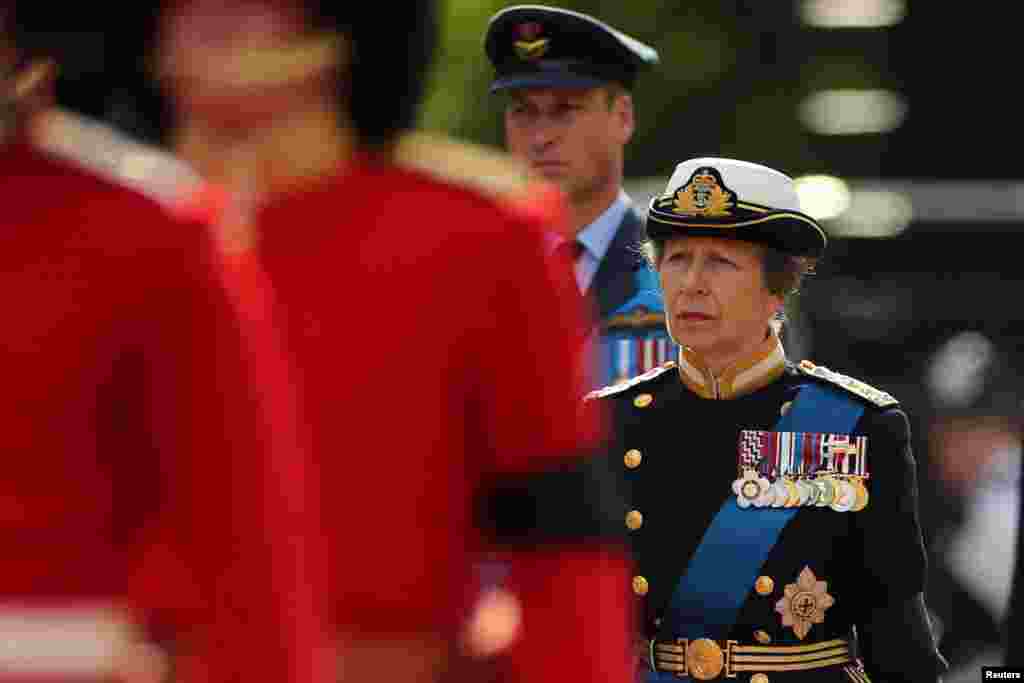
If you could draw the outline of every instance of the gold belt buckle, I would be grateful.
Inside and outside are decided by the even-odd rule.
[[[677,639],[677,643],[681,645],[685,653],[685,670],[680,677],[688,676],[703,681],[716,679],[725,670],[725,678],[735,678],[736,674],[731,669],[732,646],[738,641],[728,640],[725,651],[716,641],[706,638],[701,638],[690,641],[683,639]]]

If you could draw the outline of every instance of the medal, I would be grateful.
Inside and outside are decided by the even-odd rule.
[[[869,499],[868,491],[862,479],[856,477],[852,482],[855,489],[855,502],[851,509],[854,512],[858,512],[862,510],[867,506]]]
[[[814,481],[806,480],[802,483],[804,483],[808,491],[808,498],[805,504],[806,506],[811,507],[815,506],[821,494],[821,490]]]
[[[834,479],[826,475],[819,478],[815,481],[815,485],[819,488],[820,494],[815,506],[822,507],[830,506],[835,497]]]
[[[797,479],[797,486],[800,490],[800,505],[804,507],[810,506],[811,496],[811,489],[815,487],[813,486],[803,479]]]
[[[798,479],[793,482],[797,492],[797,505],[802,507],[806,505],[806,502],[809,496],[808,492],[802,480]]]
[[[831,509],[838,512],[846,512],[850,511],[856,501],[856,492],[853,486],[846,480],[840,479],[836,481],[836,495],[831,505]]]
[[[839,512],[864,510],[870,497],[865,482],[870,475],[867,470],[867,437],[847,434],[788,432],[775,432],[756,430],[740,430],[737,457],[739,477],[732,482],[732,491],[740,508],[755,508],[830,507]]]
[[[787,479],[783,481],[788,493],[788,497],[784,505],[785,508],[798,507],[800,499],[799,491],[794,481]]]
[[[756,471],[748,468],[744,470],[742,476],[734,481],[732,485],[732,489],[737,498],[737,504],[742,508],[748,508],[758,499],[760,499],[769,486],[769,482],[764,477],[760,477]]]
[[[771,485],[772,497],[771,507],[776,508],[780,508],[784,506],[788,498],[789,494],[787,487],[782,479],[778,479]]]

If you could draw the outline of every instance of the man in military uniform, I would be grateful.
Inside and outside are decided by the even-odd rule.
[[[802,213],[790,177],[766,167],[733,159],[701,158],[679,163],[663,195],[651,201],[646,226],[648,255],[659,275],[666,302],[668,328],[681,349],[677,359],[627,382],[590,393],[588,404],[607,405],[615,412],[616,446],[611,461],[628,499],[621,516],[631,535],[637,571],[631,582],[643,624],[638,655],[647,681],[669,681],[682,674],[702,681],[733,676],[755,683],[784,680],[887,681],[935,681],[946,665],[936,650],[923,598],[926,559],[917,516],[915,472],[906,416],[893,396],[809,361],[791,363],[778,339],[777,315],[827,241],[816,221]]]
[[[322,596],[339,646],[340,680],[434,681],[466,670],[493,673],[490,663],[469,664],[460,649],[481,639],[463,636],[478,593],[472,563],[485,550],[495,550],[509,572],[504,585],[517,602],[516,630],[503,661],[514,680],[622,680],[630,674],[628,565],[619,527],[600,515],[605,492],[593,487],[580,466],[581,452],[599,441],[602,427],[579,414],[578,347],[570,340],[580,313],[565,297],[551,296],[555,276],[545,254],[542,234],[554,230],[563,202],[558,188],[524,182],[523,167],[503,154],[408,132],[433,49],[436,13],[433,2],[421,0],[397,14],[390,8],[351,8],[347,3],[257,2],[229,6],[197,0],[165,5],[158,62],[164,85],[182,116],[171,138],[202,174],[250,201],[215,219],[241,225],[230,272],[239,303],[260,314],[251,331],[285,352],[314,459],[328,545]],[[233,68],[212,68],[209,59],[225,59]],[[379,89],[381,81],[393,86],[392,97]]]
[[[674,349],[665,331],[656,282],[638,254],[642,221],[622,187],[625,148],[634,133],[635,121],[631,91],[640,72],[659,62],[656,50],[588,15],[555,7],[533,5],[507,7],[491,18],[485,38],[485,51],[496,72],[490,91],[508,95],[504,119],[506,145],[512,154],[527,161],[537,174],[561,185],[569,197],[573,216],[559,240],[559,249],[573,264],[579,290],[584,294],[600,334],[593,346],[597,366],[594,387],[648,370],[674,355]]]

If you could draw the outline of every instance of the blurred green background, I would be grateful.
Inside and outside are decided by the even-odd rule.
[[[842,140],[817,137],[800,124],[798,106],[809,93],[826,88],[898,88],[900,84],[889,63],[888,46],[893,30],[819,30],[802,23],[800,3],[775,1],[682,3],[670,1],[568,0],[558,5],[590,14],[657,48],[662,63],[639,78],[634,95],[639,127],[627,154],[627,176],[668,176],[679,160],[700,155],[737,156],[797,173],[823,172],[840,163],[849,174],[876,175],[880,172],[886,135],[861,135]],[[495,0],[448,0],[444,4],[443,45],[433,71],[429,93],[422,115],[423,126],[495,145],[501,145],[501,100],[487,93],[492,72],[481,47],[489,16],[512,3]]]
[[[668,176],[677,161],[697,155],[738,156],[797,174],[830,172],[844,177],[1019,178],[1019,165],[1001,141],[1018,129],[1017,115],[1009,104],[1013,80],[1009,49],[1017,42],[1011,4],[991,3],[975,8],[932,0],[722,0],[694,3],[666,0],[565,0],[557,5],[588,13],[657,48],[662,64],[640,78],[634,95],[639,127],[627,154],[627,177]],[[444,0],[443,47],[437,59],[421,121],[425,127],[492,144],[501,144],[499,101],[486,92],[491,72],[481,46],[488,19],[499,9],[517,3],[494,0]],[[800,109],[807,97],[817,92],[843,89],[893,93],[907,110],[890,130],[826,136],[810,130],[801,122]],[[833,25],[815,24],[809,16],[832,12]],[[841,104],[832,116],[853,116],[848,106]]]

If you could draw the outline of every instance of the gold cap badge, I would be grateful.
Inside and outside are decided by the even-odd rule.
[[[514,41],[513,46],[518,57],[525,61],[534,61],[543,57],[547,52],[550,42],[549,38],[538,38],[544,29],[539,22],[527,22],[518,26],[517,31],[519,35],[519,40]]]
[[[663,198],[663,203],[668,204],[674,213],[688,216],[717,217],[731,216],[737,195],[726,187],[718,171],[711,167],[702,167],[695,170],[688,183],[671,195]]]

